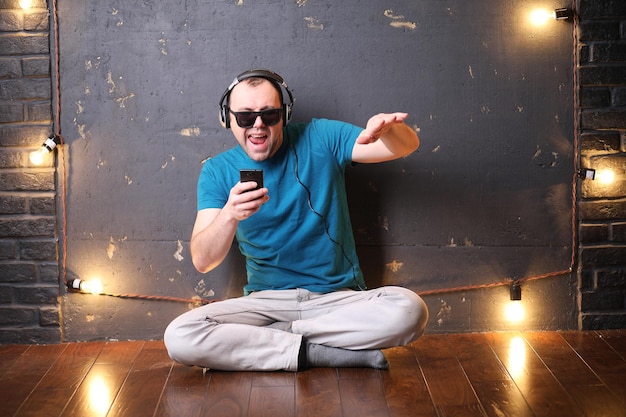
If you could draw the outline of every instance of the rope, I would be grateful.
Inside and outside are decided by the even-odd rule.
[[[138,299],[158,301],[166,301],[183,303],[192,304],[209,304],[214,302],[221,301],[217,299],[210,300],[199,298],[183,298],[164,296],[143,295],[139,294],[126,294],[104,293],[93,294],[95,295],[99,295],[119,298],[130,299]]]
[[[510,279],[494,283],[470,285],[450,288],[438,289],[420,291],[416,292],[421,296],[451,293],[458,292],[463,292],[472,290],[476,290],[501,286],[508,285],[515,283],[520,283],[568,274],[572,272],[572,268],[571,267],[565,270],[557,271],[535,276],[517,279]]]
[[[58,19],[57,0],[52,0],[51,7],[54,55],[52,61],[53,63],[54,91],[53,102],[53,133],[59,140],[59,145],[63,145],[64,140],[61,134],[61,108],[60,101],[61,97],[60,80],[60,61],[59,38]],[[68,185],[66,155],[65,150],[63,146],[58,146],[57,148],[60,155],[60,161],[62,173],[61,188],[61,220],[62,248],[61,271],[63,284],[67,284],[67,191]]]

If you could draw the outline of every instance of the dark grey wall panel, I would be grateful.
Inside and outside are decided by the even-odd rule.
[[[242,273],[241,259],[234,253],[225,264],[205,276],[194,271],[189,258],[188,242],[195,214],[195,187],[202,159],[235,145],[230,133],[219,126],[216,105],[223,90],[237,73],[252,67],[270,67],[284,76],[295,95],[294,121],[318,117],[337,118],[361,125],[376,112],[409,111],[409,124],[418,130],[423,146],[409,158],[382,165],[353,167],[348,175],[353,223],[369,284],[402,284],[418,291],[494,282],[568,268],[571,250],[571,183],[573,171],[572,24],[554,21],[543,29],[530,28],[525,18],[531,6],[521,1],[347,1],[167,1],[59,0],[63,134],[67,144],[68,189],[67,210],[68,272],[83,277],[100,275],[108,292],[194,297],[209,289],[219,298],[237,294]],[[111,299],[71,294],[64,296],[65,336],[73,340],[92,338],[159,338],[170,319],[189,307],[181,303]],[[459,331],[506,327],[499,318],[489,318],[489,299],[501,297],[479,291],[450,297],[448,314],[430,327],[431,331]],[[569,275],[532,287],[559,292],[560,317],[542,314],[552,297],[535,297],[534,328],[574,327],[574,298]],[[441,298],[429,295],[430,309],[437,309]],[[386,265],[393,261],[403,266],[392,274]]]

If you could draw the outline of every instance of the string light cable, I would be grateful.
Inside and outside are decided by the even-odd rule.
[[[61,99],[60,80],[60,72],[59,65],[60,61],[59,42],[58,15],[57,4],[57,0],[52,0],[51,5],[52,9],[51,11],[53,38],[54,55],[52,60],[53,80],[53,128],[55,141],[60,145],[65,144],[61,131],[61,124],[60,122],[61,112],[60,97]],[[61,268],[62,280],[64,284],[67,284],[67,209],[67,195],[68,181],[67,174],[66,153],[63,146],[58,146],[60,161],[60,168],[62,172],[61,187],[61,227],[62,249]]]

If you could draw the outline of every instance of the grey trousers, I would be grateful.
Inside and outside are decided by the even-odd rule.
[[[412,342],[422,335],[428,319],[428,310],[423,300],[413,291],[400,287],[387,286],[365,291],[343,290],[325,294],[313,293],[303,289],[259,291],[246,296],[213,303],[188,311],[172,321],[165,331],[164,340],[170,357],[179,363],[221,370],[281,370],[296,371],[298,367],[298,355],[303,338],[310,343],[353,350],[379,349],[402,345]],[[291,332],[264,327],[275,322],[291,322]]]

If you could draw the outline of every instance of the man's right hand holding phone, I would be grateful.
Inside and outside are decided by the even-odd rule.
[[[256,181],[247,181],[245,182],[239,182],[231,189],[228,202],[226,204],[232,211],[236,220],[245,220],[254,214],[269,200],[268,189],[264,188],[256,189],[257,185]]]

